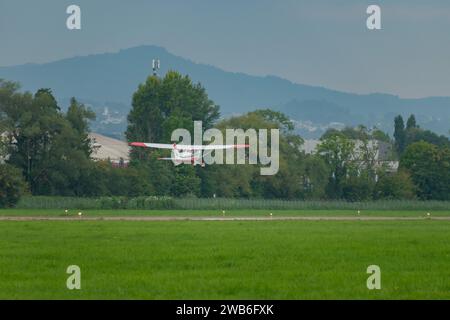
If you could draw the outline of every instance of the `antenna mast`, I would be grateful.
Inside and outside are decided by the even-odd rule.
[[[158,71],[160,68],[160,60],[158,59],[153,59],[152,62],[153,76],[158,76]]]

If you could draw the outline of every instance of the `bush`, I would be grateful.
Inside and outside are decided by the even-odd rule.
[[[422,141],[413,143],[407,147],[400,160],[400,169],[406,169],[411,176],[411,178],[417,188],[417,196],[422,200],[450,200],[450,148],[446,147],[441,148],[426,142]]]
[[[351,177],[344,182],[342,190],[344,199],[351,202],[360,201],[366,201],[371,200],[372,196],[373,188],[373,184],[370,180],[365,177]]]
[[[22,195],[26,192],[27,186],[21,174],[20,170],[10,165],[4,164],[0,164],[0,208],[10,207],[14,207],[19,200]]]
[[[395,200],[410,199],[415,199],[416,189],[413,183],[409,174],[405,170],[400,170],[399,172],[391,174],[386,174],[381,176],[376,184],[374,192],[374,199],[378,200],[381,199]]]
[[[166,197],[148,196],[150,197],[138,197],[134,198],[120,197],[104,197],[100,198],[100,207],[103,209],[145,209],[149,210],[156,209],[173,209],[175,206],[172,198]]]
[[[95,210],[110,209],[115,206],[121,209],[154,210],[218,210],[218,212],[225,210],[330,210],[442,210],[450,211],[450,201],[429,201],[407,200],[389,200],[367,201],[350,202],[341,200],[329,201],[276,200],[274,199],[244,199],[222,198],[181,198],[159,197],[154,196],[146,197],[127,198],[123,197],[119,199],[115,197],[91,198],[61,197],[23,196],[15,208],[24,209],[91,209]]]

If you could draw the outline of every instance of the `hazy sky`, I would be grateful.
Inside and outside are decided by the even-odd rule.
[[[381,92],[397,94],[404,97],[419,97],[433,95],[450,95],[450,0],[396,0],[382,1],[350,0],[150,0],[27,0],[0,0],[0,67],[31,62],[40,63],[78,55],[116,51],[120,49],[146,44],[161,45],[171,52],[198,62],[214,65],[226,70],[243,72],[256,75],[272,74],[300,83],[323,86],[334,89],[360,93]],[[80,5],[82,12],[82,31],[69,31],[66,27],[66,7],[71,4]],[[382,9],[382,30],[370,31],[366,28],[366,9],[369,4],[379,4]]]

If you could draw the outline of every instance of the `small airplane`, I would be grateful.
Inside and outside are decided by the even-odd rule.
[[[129,146],[136,147],[152,148],[161,149],[171,149],[173,157],[168,157],[158,158],[158,160],[162,160],[173,161],[175,165],[183,164],[190,164],[194,165],[199,164],[203,167],[205,166],[205,162],[203,160],[204,155],[203,151],[207,151],[212,152],[213,150],[238,149],[247,148],[250,146],[247,144],[225,145],[177,145],[176,143],[172,144],[151,143],[137,142],[132,142]]]

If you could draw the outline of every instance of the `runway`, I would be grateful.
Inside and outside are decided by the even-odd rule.
[[[0,216],[0,221],[150,221],[148,222],[155,221],[414,221],[429,220],[450,221],[450,217],[387,217],[375,216],[371,217],[367,216],[288,216],[264,217],[218,217],[210,216],[206,217],[196,216],[139,216],[106,216],[102,217],[98,216],[89,217],[85,216],[79,217],[68,217],[30,216]]]

